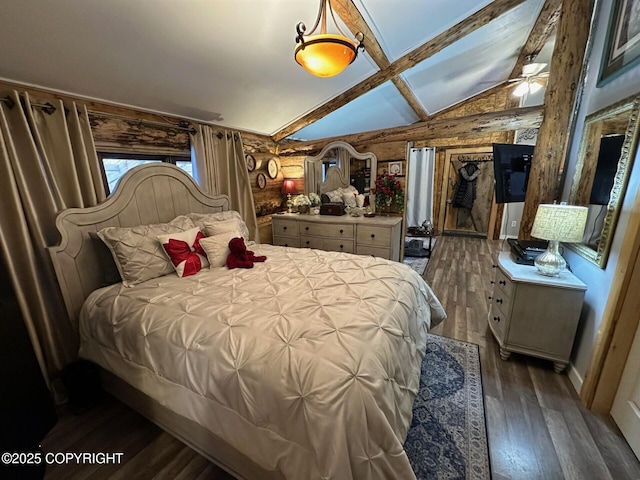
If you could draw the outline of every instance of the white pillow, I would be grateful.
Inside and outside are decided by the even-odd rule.
[[[205,238],[203,234],[198,227],[182,232],[157,236],[174,268],[179,277],[183,277],[195,274],[203,268],[210,266],[206,254],[200,245],[200,241]]]
[[[205,237],[199,241],[206,254],[211,268],[216,267],[221,267],[226,265],[226,259],[230,252],[228,245],[231,239],[242,236],[237,234],[239,232],[226,232],[218,235]]]
[[[221,234],[229,232],[233,232],[237,233],[236,237],[243,237],[243,239],[248,240],[248,239],[245,235],[243,227],[244,223],[240,220],[236,219],[229,219],[231,220],[220,221],[213,223],[205,223],[204,228],[204,232],[208,238],[210,236],[215,236]]]
[[[346,207],[355,207],[357,206],[355,194],[351,192],[343,192],[342,194],[342,198],[343,202]]]
[[[162,245],[158,239],[158,235],[163,235],[181,232],[194,228],[194,223],[186,216],[178,216],[169,223],[144,225],[132,227],[107,227],[99,231],[98,235],[110,250],[120,274],[123,285],[129,287],[153,278],[169,274],[174,272],[174,268],[167,256]]]
[[[202,214],[198,213],[190,213],[186,215],[206,234],[205,229],[205,224],[209,224],[236,219],[242,232],[242,236],[246,241],[249,240],[249,231],[242,217],[239,212],[231,210],[219,212]]]
[[[337,190],[332,191],[326,192],[327,197],[328,197],[330,202],[335,203],[341,203],[343,202],[342,193]]]

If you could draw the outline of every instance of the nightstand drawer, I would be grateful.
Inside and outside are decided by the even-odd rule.
[[[496,274],[495,283],[497,287],[503,291],[505,296],[511,298],[513,294],[514,285],[512,281],[506,276],[502,270],[498,269]],[[494,291],[497,295],[498,291],[494,289]]]
[[[354,238],[354,226],[345,224],[329,224],[315,223],[300,221],[300,235],[318,236],[338,238],[347,238],[351,239]]]
[[[388,228],[373,226],[366,226],[362,225],[358,227],[357,234],[357,241],[358,245],[364,244],[377,247],[389,247],[391,244],[391,230]]]
[[[488,320],[490,325],[496,336],[502,344],[504,343],[506,334],[507,326],[509,322],[508,316],[503,313],[494,303],[490,310]]]
[[[274,235],[273,240],[273,245],[279,246],[283,246],[299,248],[300,244],[299,243],[299,239],[296,237],[290,237]]]
[[[499,309],[505,314],[509,314],[511,311],[511,305],[512,299],[504,293],[502,289],[495,287],[492,297],[492,302],[494,306],[494,309]]]
[[[273,225],[272,223],[273,233],[274,237],[279,236],[283,236],[298,237],[298,222],[291,220],[285,220],[278,218],[273,218]]]

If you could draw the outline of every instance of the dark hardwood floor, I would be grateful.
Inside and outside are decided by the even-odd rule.
[[[487,298],[491,290],[490,281],[494,273],[492,266],[504,242],[461,237],[439,237],[425,276],[444,305],[449,318],[434,329],[434,333],[478,344],[480,348],[488,436],[493,478],[497,480],[569,479],[584,480],[605,480],[640,479],[640,465],[609,415],[596,415],[584,408],[566,374],[555,374],[552,363],[514,354],[506,362],[500,359],[497,347],[487,326]],[[121,465],[51,465],[47,470],[46,479],[228,479],[232,478],[192,450],[114,399],[108,397],[84,415],[74,415],[62,409],[60,421],[42,443],[44,452],[123,452]]]

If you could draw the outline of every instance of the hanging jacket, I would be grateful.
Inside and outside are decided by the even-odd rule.
[[[478,166],[474,163],[468,163],[460,168],[458,171],[458,181],[454,195],[453,202],[453,207],[458,208],[472,208],[476,197],[476,187],[477,179],[481,172]]]

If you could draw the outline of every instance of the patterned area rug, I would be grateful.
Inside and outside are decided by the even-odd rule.
[[[426,352],[422,365],[420,388],[413,405],[413,419],[404,447],[418,480],[465,479],[481,480],[490,479],[490,471],[478,345],[429,334]]]

